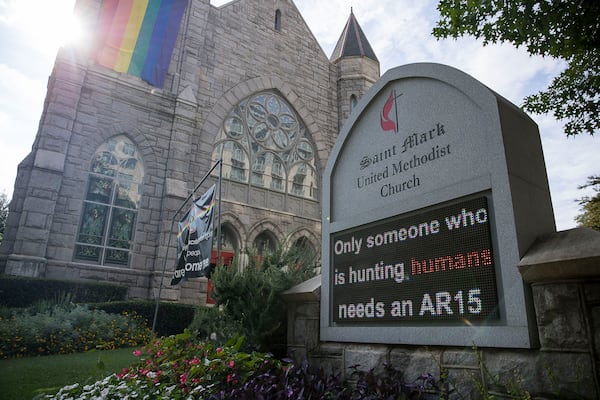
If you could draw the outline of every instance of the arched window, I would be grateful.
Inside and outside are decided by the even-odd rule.
[[[236,231],[228,224],[222,224],[220,230],[221,238],[221,265],[231,265],[235,256],[238,255],[239,247],[239,237]],[[217,258],[218,244],[217,235],[218,231],[215,227],[215,234],[213,242],[213,263]]]
[[[111,139],[97,149],[91,163],[85,200],[75,247],[74,259],[105,265],[116,265],[121,266],[129,264],[131,244],[142,190],[142,182],[144,174],[143,165],[135,146],[127,137],[121,135]]]
[[[221,242],[222,250],[235,253],[239,250],[239,238],[234,228],[227,224],[223,224],[221,227]],[[213,248],[216,249],[218,244],[216,236],[217,230],[215,227],[215,237],[213,241]]]
[[[312,199],[317,199],[318,177],[316,170],[315,150],[310,134],[292,107],[280,96],[276,93],[270,91],[256,94],[243,100],[231,110],[225,119],[218,134],[213,152],[213,162],[223,158],[223,177],[230,180],[276,191]]]
[[[274,27],[275,31],[280,32],[281,30],[281,12],[278,8],[275,12],[275,14]]]
[[[352,94],[350,97],[350,101],[351,111],[356,107],[357,103],[357,99],[356,95]]]
[[[274,252],[277,248],[277,240],[275,236],[269,231],[264,231],[257,236],[254,241],[253,245],[256,250],[258,255],[263,255],[267,253]]]
[[[305,261],[310,260],[314,261],[317,255],[317,251],[311,242],[305,237],[300,237],[295,241],[291,247],[290,251],[294,254],[294,256]]]

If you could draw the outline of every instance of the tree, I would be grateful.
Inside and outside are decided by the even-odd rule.
[[[287,241],[283,241],[273,250],[261,254],[255,249],[247,249],[243,258],[236,257],[232,266],[218,266],[211,277],[214,290],[212,296],[218,307],[198,311],[190,328],[198,330],[200,334],[208,335],[215,331],[217,339],[228,339],[234,333],[242,334],[245,338],[244,345],[249,349],[281,355],[285,354],[285,346],[287,330],[287,309],[280,296],[282,292],[316,275],[317,254],[308,246],[300,244],[288,248]]]
[[[483,38],[484,45],[499,42],[509,42],[517,46],[526,46],[529,53],[533,55],[550,56],[567,61],[567,69],[557,76],[546,90],[526,97],[523,106],[525,110],[534,113],[553,113],[554,117],[565,122],[564,130],[567,136],[576,135],[583,132],[593,135],[600,125],[600,1],[594,0],[541,1],[529,0],[516,1],[504,0],[440,0],[437,7],[440,13],[440,19],[432,32],[436,38],[459,37],[466,35],[471,35],[478,39]]]
[[[5,192],[0,193],[0,244],[2,241],[6,225],[6,221],[8,216],[8,209],[9,201]]]
[[[582,205],[582,213],[575,218],[579,225],[588,227],[600,231],[600,176],[590,176],[587,183],[579,187],[581,189],[592,187],[596,193],[594,197],[586,196],[578,200],[580,205]]]

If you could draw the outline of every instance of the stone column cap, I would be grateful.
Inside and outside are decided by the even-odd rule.
[[[539,237],[527,251],[525,255],[520,261],[518,267],[524,281],[529,283],[545,281],[571,279],[585,279],[593,277],[600,277],[600,233],[590,228],[580,227],[558,232]]]
[[[283,292],[281,295],[284,301],[289,302],[316,301],[320,301],[321,275],[317,275]]]

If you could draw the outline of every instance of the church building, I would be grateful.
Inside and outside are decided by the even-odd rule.
[[[292,0],[235,0],[216,8],[207,0],[77,0],[74,12],[92,34],[85,46],[66,46],[59,51],[47,87],[47,94],[32,152],[20,163],[0,254],[0,271],[13,275],[112,282],[127,285],[132,298],[155,299],[162,277],[167,283],[162,298],[197,304],[206,302],[207,279],[191,279],[176,286],[168,286],[176,260],[172,224],[176,211],[217,161],[222,159],[221,236],[225,261],[251,247],[262,251],[280,246],[307,246],[318,253],[321,246],[321,176],[339,130],[358,100],[380,76],[379,63],[352,10],[332,55],[327,57]],[[198,192],[198,197],[219,178],[215,168]]]

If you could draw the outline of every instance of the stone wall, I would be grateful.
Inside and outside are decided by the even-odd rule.
[[[276,91],[291,104],[312,135],[319,171],[323,169],[337,133],[336,72],[293,3],[287,0],[237,1],[216,8],[207,0],[195,0],[189,2],[175,46],[164,88],[153,88],[138,78],[96,65],[89,50],[67,46],[59,51],[49,83],[45,106],[32,152],[20,165],[5,238],[0,248],[0,272],[19,275],[119,282],[130,286],[129,297],[154,298],[163,274],[167,285],[176,253],[166,245],[173,234],[171,220],[176,210],[212,165],[212,151],[216,136],[228,112],[245,97],[264,90]],[[145,170],[143,188],[131,249],[131,260],[126,268],[98,265],[74,259],[74,249],[86,192],[90,162],[96,150],[110,138],[125,134],[140,151]],[[271,228],[281,241],[288,236],[304,236],[318,248],[320,226],[320,201],[246,187],[243,192],[233,190],[233,182],[224,184],[223,209],[226,223],[238,230],[241,248],[250,245],[262,227]],[[165,299],[200,304],[204,303],[207,280],[197,280],[161,292]],[[76,12],[93,27],[100,12],[101,0],[77,0]],[[276,9],[281,11],[281,30],[273,27]],[[168,273],[162,273],[166,256]]]
[[[527,253],[519,265],[524,281],[531,286],[541,347],[533,349],[464,348],[460,347],[381,345],[359,343],[323,342],[319,341],[320,277],[314,278],[284,293],[284,298],[288,305],[288,352],[299,361],[307,358],[312,365],[320,365],[331,371],[341,372],[346,378],[350,378],[350,366],[357,364],[364,370],[381,368],[385,362],[404,372],[405,381],[410,382],[427,372],[438,378],[445,372],[448,380],[465,399],[479,399],[487,392],[502,398],[510,393],[527,391],[537,398],[574,398],[595,399],[600,396],[599,376],[600,360],[600,233],[582,227],[541,238]]]
[[[354,108],[351,103],[350,95],[354,95],[356,100],[362,98],[369,88],[376,82],[380,75],[379,63],[366,57],[360,57],[354,56],[352,57],[346,57],[339,59],[336,63],[338,78],[337,88],[338,112],[338,132]]]

